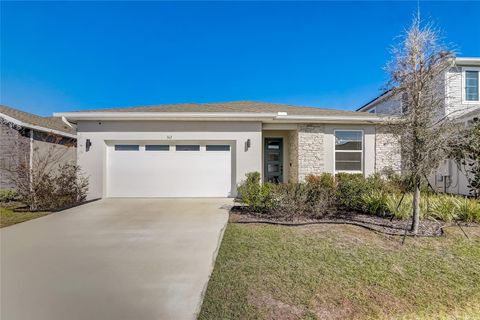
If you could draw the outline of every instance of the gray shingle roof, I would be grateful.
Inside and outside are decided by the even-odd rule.
[[[269,113],[286,112],[290,115],[321,116],[338,116],[371,117],[371,114],[362,113],[350,111],[320,108],[313,107],[295,106],[284,104],[269,103],[259,102],[243,101],[241,102],[207,103],[163,104],[165,105],[146,106],[115,108],[88,110],[83,110],[78,112],[181,112],[212,112],[253,113]]]
[[[4,105],[0,105],[0,113],[15,119],[29,125],[41,127],[48,129],[55,130],[66,133],[76,135],[76,130],[68,126],[58,117],[43,117],[16,109]]]

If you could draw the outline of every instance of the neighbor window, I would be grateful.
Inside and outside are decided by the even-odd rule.
[[[139,151],[139,145],[131,145],[123,144],[119,144],[114,146],[115,151]]]
[[[176,151],[198,151],[200,150],[200,146],[198,145],[176,145]]]
[[[468,101],[479,101],[479,71],[470,70],[466,70],[465,73],[465,100]]]
[[[228,145],[206,145],[206,151],[230,151],[230,146]]]
[[[376,113],[376,108],[373,108],[369,110],[368,113]]]
[[[169,145],[145,145],[145,150],[148,151],[169,151],[170,147]]]
[[[344,171],[357,172],[361,172],[363,169],[363,131],[359,130],[335,130],[335,171],[338,172]]]

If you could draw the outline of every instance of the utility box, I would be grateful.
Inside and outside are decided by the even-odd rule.
[[[448,158],[447,160],[443,160],[439,168],[438,173],[443,177],[449,177],[451,174],[451,162]]]

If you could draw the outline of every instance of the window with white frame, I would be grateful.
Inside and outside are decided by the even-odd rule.
[[[363,130],[335,130],[335,172],[363,172]]]
[[[479,78],[479,74],[480,68],[464,68],[463,77],[463,82],[464,102],[478,102],[479,100],[480,93]]]
[[[376,112],[376,108],[373,108],[369,110],[368,113],[371,113],[375,114]]]

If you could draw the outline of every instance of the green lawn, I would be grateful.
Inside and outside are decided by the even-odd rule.
[[[46,215],[49,212],[14,212],[12,207],[0,207],[0,228],[8,226],[19,223],[33,219]]]
[[[405,245],[401,246],[401,238],[384,236],[355,226],[325,225],[298,227],[228,224],[204,301],[199,319],[480,319],[480,227],[464,228],[471,238],[467,240],[457,227],[447,229],[445,238],[407,238]]]

